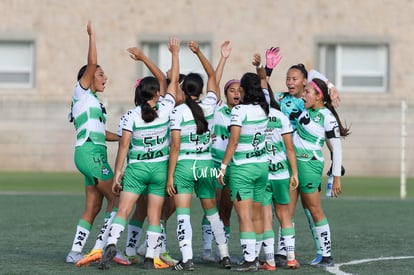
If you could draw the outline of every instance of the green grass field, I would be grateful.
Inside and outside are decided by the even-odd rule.
[[[399,199],[399,180],[392,178],[363,178],[343,177],[343,196],[337,199],[323,199],[323,206],[330,223],[332,233],[333,251],[336,266],[328,270],[316,269],[304,264],[314,256],[314,250],[306,220],[299,204],[295,219],[296,225],[296,243],[297,257],[302,266],[297,270],[276,270],[280,274],[412,274],[414,269],[414,239],[413,220],[414,198],[414,179],[407,179],[407,199],[403,200]],[[111,269],[103,271],[94,266],[79,268],[64,262],[67,253],[70,249],[77,221],[83,209],[84,199],[82,177],[76,173],[0,173],[0,214],[2,231],[0,235],[0,274],[121,274],[150,273],[138,265],[126,267],[112,264]],[[196,270],[192,273],[227,274],[231,271],[221,269],[211,264],[203,264],[198,257],[202,249],[200,224],[202,213],[198,200],[194,199],[192,210],[193,242]],[[175,214],[168,222],[168,247],[175,259],[180,257],[175,232]],[[230,246],[230,253],[235,256],[241,256],[236,216],[233,212],[232,221],[233,225]],[[85,249],[91,249],[103,218],[101,213],[96,221]],[[161,274],[175,274],[172,270],[152,271]],[[125,244],[125,232],[118,245],[122,248]]]

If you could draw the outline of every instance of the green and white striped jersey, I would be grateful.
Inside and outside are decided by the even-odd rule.
[[[285,179],[290,177],[289,167],[289,163],[287,157],[285,147],[283,140],[283,135],[288,134],[293,132],[292,126],[288,118],[280,111],[274,108],[270,108],[268,118],[269,119],[266,131],[266,149],[268,153],[269,167],[269,179],[273,180],[276,179]]]
[[[82,88],[79,82],[77,82],[72,98],[72,114],[77,135],[76,146],[82,146],[89,138],[93,143],[106,146],[106,111],[98,96],[89,89],[86,90]]]
[[[335,117],[328,108],[323,108],[314,110],[310,109],[305,109],[299,117],[296,130],[294,134],[293,138],[297,159],[301,161],[307,161],[312,159],[321,161],[322,163],[324,160],[322,150],[324,144],[327,136],[330,139],[334,156],[333,167],[332,171],[334,175],[341,176],[342,148],[341,150],[340,133],[338,123]]]
[[[258,105],[249,104],[247,105],[241,104],[232,108],[230,126],[237,126],[241,127],[241,132],[239,141],[235,152],[233,156],[233,161],[235,165],[239,165],[243,164],[252,163],[267,162],[267,154],[265,146],[265,137],[268,119],[263,109]]]
[[[157,102],[157,109],[158,117],[151,122],[147,123],[142,119],[141,110],[141,106],[138,106],[134,109],[127,112],[121,120],[123,130],[132,132],[132,136],[128,154],[128,163],[133,163],[142,161],[151,162],[157,162],[167,160],[169,156],[169,126],[170,116],[175,104],[175,98],[169,94],[166,94],[162,101]]]
[[[224,156],[225,151],[227,146],[230,134],[228,128],[230,123],[231,115],[231,109],[224,101],[220,100],[216,108],[214,115],[213,121],[213,125],[211,151],[212,156],[213,160],[217,162],[221,162]]]
[[[196,132],[197,127],[192,113],[189,107],[185,103],[181,104],[174,109],[171,115],[170,124],[170,130],[181,130],[180,148],[178,160],[191,159],[208,160],[212,158],[210,150],[211,140],[211,131],[214,112],[217,102],[217,98],[214,92],[209,91],[204,99],[198,103],[202,109],[205,117],[208,123],[208,131],[199,135]]]

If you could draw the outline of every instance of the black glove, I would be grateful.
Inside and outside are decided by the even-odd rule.
[[[344,176],[345,174],[345,169],[343,165],[341,165],[341,176]],[[327,174],[329,177],[332,173],[332,162],[331,163],[331,164],[330,168],[327,173]],[[333,154],[331,151],[331,162],[333,157]]]
[[[344,166],[341,165],[341,176],[344,176],[346,170],[345,170]],[[327,176],[330,176],[332,172],[332,163],[330,167],[330,168],[327,173]]]

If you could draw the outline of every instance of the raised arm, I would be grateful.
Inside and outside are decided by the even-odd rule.
[[[274,68],[275,68],[282,58],[282,55],[280,55],[280,48],[278,47],[272,47],[266,50],[266,62],[265,67],[266,75],[268,79],[267,79],[268,81],[270,77]]]
[[[217,100],[221,99],[220,98],[220,93],[217,88],[216,84],[215,73],[213,67],[204,55],[199,48],[199,44],[196,42],[191,40],[188,44],[189,47],[192,52],[197,55],[208,77],[207,86],[207,91],[214,91],[216,95]]]
[[[231,42],[227,40],[221,44],[221,56],[218,64],[215,71],[216,82],[217,90],[220,91],[220,84],[222,76],[224,69],[225,64],[231,53],[232,49]]]
[[[132,59],[138,61],[142,61],[158,81],[160,86],[160,92],[162,96],[165,95],[166,89],[167,88],[166,79],[163,73],[158,67],[158,66],[153,63],[141,50],[136,47],[132,47],[127,49]]]
[[[256,71],[260,79],[261,83],[261,87],[264,89],[268,89],[267,79],[266,77],[266,73],[261,61],[261,57],[259,53],[255,53],[253,56],[253,59],[252,64],[256,67]]]
[[[168,48],[172,55],[172,62],[171,67],[170,82],[168,86],[167,90],[175,99],[177,95],[177,94],[179,75],[179,57],[180,41],[179,39],[175,37],[171,37],[169,40],[168,44]]]
[[[89,88],[93,81],[95,72],[97,67],[97,55],[96,46],[95,35],[94,31],[92,27],[92,23],[89,19],[87,26],[87,32],[89,36],[89,44],[87,62],[87,66],[85,71],[83,75],[79,80],[79,82],[82,88],[87,89]]]

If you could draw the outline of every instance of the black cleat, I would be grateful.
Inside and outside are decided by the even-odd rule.
[[[115,256],[117,252],[117,248],[116,248],[115,244],[110,244],[105,248],[103,256],[98,268],[103,270],[108,269],[109,269],[109,264]]]
[[[276,254],[274,258],[275,258],[275,263],[276,267],[281,268],[287,268],[287,257],[284,255]]]
[[[258,271],[258,261],[254,261],[248,262],[249,261],[244,261],[244,262],[237,266],[232,268],[232,271],[243,272],[254,272]]]
[[[230,257],[227,256],[225,257],[221,260],[220,259],[219,263],[222,268],[228,269],[231,269],[231,262]]]
[[[192,260],[190,258],[188,261],[184,263],[185,262],[180,261],[175,265],[173,266],[172,270],[181,271],[193,271],[194,269],[194,264]]]
[[[317,264],[312,266],[319,268],[333,267],[334,265],[333,258],[330,256],[326,257],[322,257],[322,260]]]

